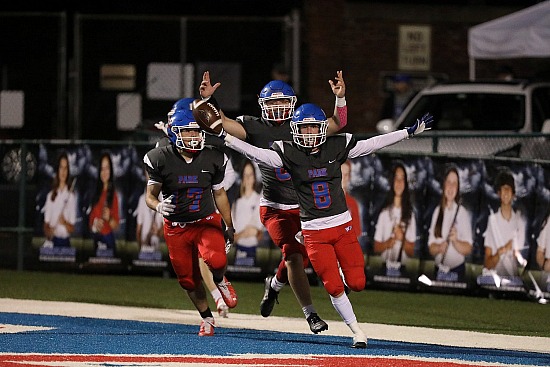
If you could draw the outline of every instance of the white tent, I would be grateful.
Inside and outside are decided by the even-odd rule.
[[[468,52],[470,59],[470,79],[475,79],[475,59],[497,59],[527,57],[550,57],[550,0],[548,0],[519,11],[470,28],[468,36]]]

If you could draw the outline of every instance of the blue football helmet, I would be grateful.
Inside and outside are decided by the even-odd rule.
[[[328,125],[327,117],[322,109],[314,104],[308,103],[302,105],[294,111],[290,125],[294,143],[305,148],[314,148],[320,146],[326,141]]]
[[[174,103],[171,110],[167,113],[168,118],[168,122],[169,121],[173,114],[178,110],[184,109],[187,110],[191,110],[191,104],[193,103],[194,99],[195,98],[182,98]]]
[[[273,80],[264,86],[259,95],[258,102],[262,111],[262,118],[270,123],[280,125],[289,120],[293,114],[297,98],[292,87],[286,83],[280,80]]]
[[[190,109],[179,109],[181,110],[176,110],[169,120],[168,131],[170,131],[169,137],[172,143],[178,148],[190,153],[195,153],[203,149],[205,144],[205,133],[196,122]],[[197,134],[193,136],[182,136],[183,130],[196,130]]]
[[[170,111],[169,111],[167,115],[167,120],[169,124],[171,122],[170,121],[175,112],[179,110],[191,110],[191,105],[194,100],[193,98],[182,98],[174,103]],[[166,133],[169,139],[170,139],[175,145],[176,137],[170,128],[169,127],[166,129]]]

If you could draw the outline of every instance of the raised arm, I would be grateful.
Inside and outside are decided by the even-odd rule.
[[[280,168],[283,167],[283,163],[278,153],[272,150],[268,149],[259,148],[249,144],[229,134],[225,138],[225,145],[234,150],[242,154],[251,160],[255,161],[257,163],[276,168]]]
[[[330,85],[333,93],[336,97],[336,100],[334,109],[334,113],[332,117],[328,118],[328,124],[327,135],[332,135],[336,134],[339,130],[345,127],[347,123],[347,108],[346,104],[345,95],[346,90],[342,72],[341,70],[337,72],[336,78],[334,78],[336,82],[329,80]]]
[[[350,150],[348,157],[353,158],[370,154],[378,150],[419,134],[426,130],[430,129],[433,122],[433,116],[427,112],[423,117],[417,120],[414,125],[388,134],[380,135],[364,140],[358,141],[355,147]]]
[[[246,132],[243,126],[237,121],[226,116],[225,116],[220,108],[220,112],[222,117],[222,124],[223,128],[227,133],[232,135],[236,137],[241,140],[246,140]],[[200,95],[202,99],[208,99],[221,85],[220,81],[212,85],[211,83],[209,71],[205,71],[203,74],[203,78],[201,84],[199,88]]]
[[[356,145],[356,146],[351,149],[348,156],[350,158],[354,158],[370,154],[374,152],[387,146],[392,145],[405,139],[409,136],[405,129],[402,129],[388,134],[380,135],[364,140],[359,140]]]

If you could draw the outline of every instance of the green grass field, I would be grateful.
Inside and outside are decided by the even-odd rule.
[[[522,300],[481,298],[468,296],[371,290],[366,290],[359,293],[351,293],[350,298],[359,321],[362,322],[475,331],[501,334],[550,337],[550,306]],[[0,270],[0,298],[7,298],[81,302],[142,307],[177,309],[195,309],[175,279],[149,276],[89,275],[46,272],[20,272],[8,270]],[[244,314],[259,314],[259,303],[263,294],[263,282],[232,281],[239,297],[239,305],[232,311]],[[304,317],[292,291],[288,285],[281,293],[279,298],[280,304],[276,305],[273,314],[277,316]],[[324,319],[342,321],[331,305],[328,295],[322,286],[312,286],[312,295],[317,311]],[[211,308],[215,309],[212,301]]]

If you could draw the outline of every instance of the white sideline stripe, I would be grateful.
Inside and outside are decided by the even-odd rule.
[[[48,327],[40,327],[25,325],[4,324],[0,324],[0,334],[15,333],[19,333],[33,331],[38,331],[51,330],[56,328]]]
[[[550,337],[515,336],[466,331],[462,331],[366,323],[360,323],[361,327],[369,338],[392,341],[398,341],[462,347],[468,347],[550,353]],[[153,322],[198,325],[200,318],[197,311],[132,307],[70,302],[41,301],[0,298],[0,312],[21,313],[64,316]],[[216,327],[239,328],[310,334],[309,328],[305,319],[271,316],[267,318],[257,315],[230,313],[228,318],[216,317]],[[351,330],[340,320],[328,320],[329,330],[319,334],[337,336],[352,337]]]

